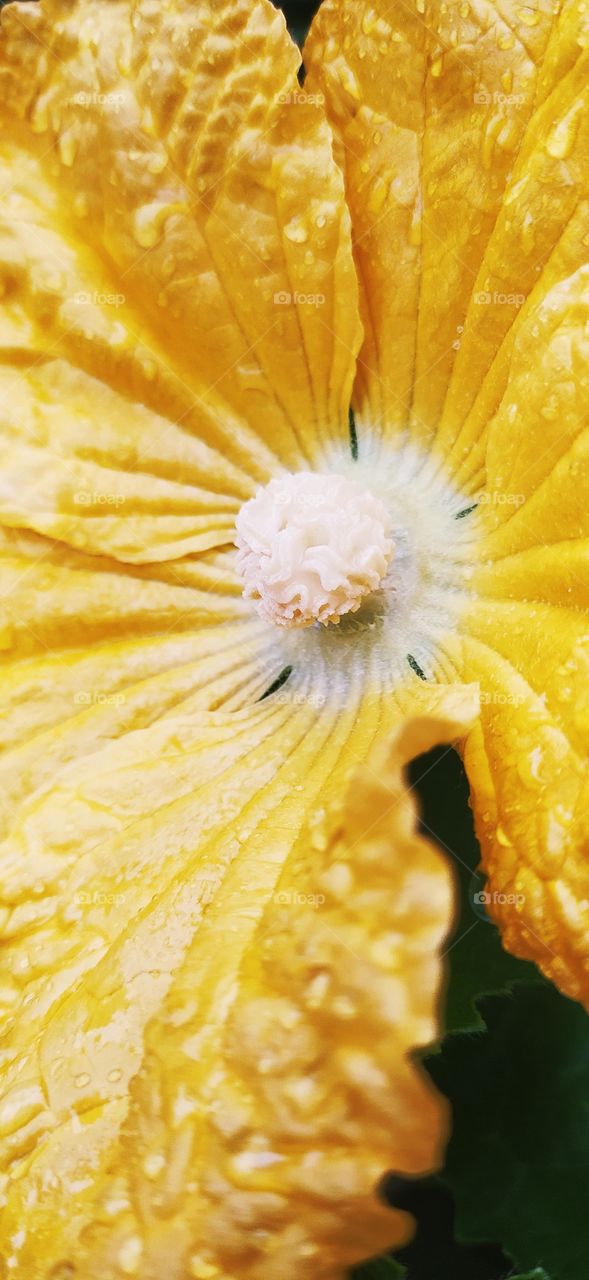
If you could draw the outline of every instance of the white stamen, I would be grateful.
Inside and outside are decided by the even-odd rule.
[[[272,480],[241,508],[236,523],[239,568],[245,581],[244,596],[254,601],[259,614],[266,620],[285,627],[307,627],[317,623],[338,623],[344,614],[358,610],[364,597],[380,587],[394,554],[394,543],[388,536],[393,521],[383,503],[355,481],[340,475],[300,472]]]

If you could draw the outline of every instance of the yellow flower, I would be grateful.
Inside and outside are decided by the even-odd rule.
[[[304,86],[282,16],[263,0],[44,0],[3,9],[0,64],[0,310],[3,722],[2,823],[2,1249],[13,1280],[235,1280],[340,1277],[355,1260],[408,1237],[406,1215],[380,1206],[374,1187],[387,1168],[414,1175],[437,1164],[444,1135],[444,1109],[410,1056],[436,1036],[441,948],[452,916],[447,866],[418,834],[401,767],[436,742],[463,738],[490,902],[508,948],[534,960],[569,994],[587,1000],[586,843],[589,631],[587,625],[588,191],[587,20],[580,8],[553,9],[326,0],[308,40]]]

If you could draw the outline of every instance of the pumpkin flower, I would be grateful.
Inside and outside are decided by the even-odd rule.
[[[320,1280],[409,1237],[408,1216],[381,1203],[376,1188],[387,1169],[418,1175],[441,1161],[446,1113],[413,1055],[437,1037],[441,955],[452,917],[450,870],[420,833],[403,766],[436,743],[462,741],[486,880],[485,903],[509,950],[534,961],[570,997],[588,1000],[587,873],[589,346],[589,25],[584,6],[429,0],[325,0],[306,43],[306,80],[282,17],[267,0],[42,0],[5,6],[0,47],[0,245],[2,781],[1,1200],[2,1275],[18,1280]]]

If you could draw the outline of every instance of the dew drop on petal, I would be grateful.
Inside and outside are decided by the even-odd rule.
[[[284,228],[284,234],[291,242],[298,243],[304,243],[308,238],[308,231],[304,221],[299,215],[291,220]]]

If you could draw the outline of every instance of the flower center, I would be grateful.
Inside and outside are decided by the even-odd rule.
[[[380,588],[394,554],[394,542],[388,537],[393,523],[384,503],[354,480],[338,474],[300,472],[273,479],[240,509],[236,524],[239,569],[244,579],[244,596],[254,601],[261,617],[279,626],[294,628],[308,627],[316,623],[338,623],[343,615],[358,610],[364,598]]]

